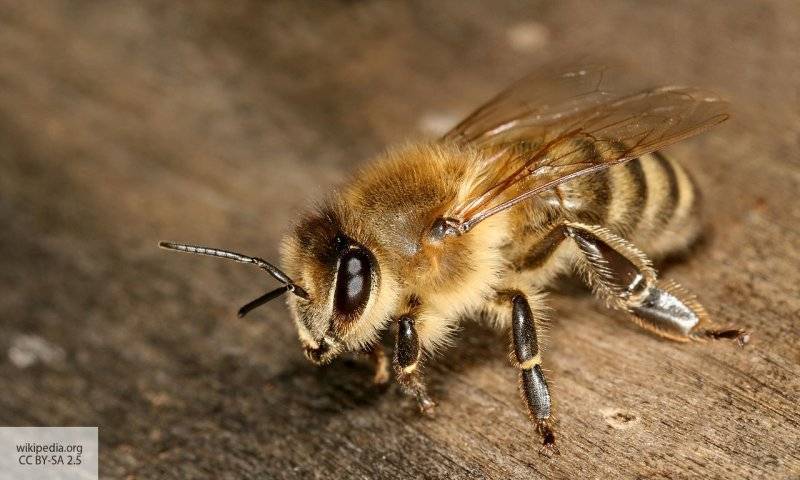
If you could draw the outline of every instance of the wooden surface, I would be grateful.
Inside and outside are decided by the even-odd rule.
[[[413,3],[81,2],[46,0],[0,4],[0,328],[0,425],[100,425],[103,478],[693,478],[800,478],[800,352],[798,348],[800,264],[800,133],[800,7],[794,2],[419,2]],[[279,240],[298,210],[389,144],[437,134],[497,90],[546,60],[589,54],[616,57],[636,71],[667,81],[711,87],[732,100],[736,118],[705,136],[669,149],[699,178],[711,232],[692,255],[666,272],[696,292],[718,320],[753,329],[752,344],[742,351],[728,344],[674,344],[646,334],[580,292],[552,296],[553,316],[545,359],[553,384],[562,454],[549,460],[537,454],[538,440],[526,418],[506,355],[506,336],[466,325],[457,345],[428,370],[432,393],[441,404],[434,419],[421,418],[394,386],[385,391],[369,386],[370,368],[360,360],[344,360],[319,370],[306,363],[285,309],[278,301],[244,321],[235,320],[235,309],[273,284],[256,270],[223,262],[168,254],[155,248],[159,238],[219,245],[276,259]]]

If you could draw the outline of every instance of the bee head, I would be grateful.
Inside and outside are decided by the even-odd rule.
[[[361,232],[343,226],[339,216],[329,212],[323,212],[300,221],[293,234],[284,241],[281,258],[288,271],[308,293],[308,298],[289,297],[288,301],[306,356],[314,363],[322,365],[344,351],[356,351],[367,347],[378,341],[379,333],[387,324],[395,290],[393,281],[381,261],[380,249],[370,245],[370,239]]]
[[[159,242],[161,248],[194,254],[212,256],[258,266],[284,285],[268,292],[239,309],[240,318],[258,307],[289,292],[287,299],[305,354],[315,364],[325,364],[340,353],[365,349],[379,340],[379,332],[386,326],[396,295],[396,285],[386,268],[382,268],[381,257],[366,235],[354,228],[343,227],[338,215],[324,211],[304,219],[284,242],[282,250],[283,263],[287,267],[285,272],[263,259],[217,248],[167,242]]]

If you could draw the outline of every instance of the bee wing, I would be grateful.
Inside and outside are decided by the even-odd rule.
[[[630,86],[620,87],[619,80],[615,79],[616,85],[610,84],[612,67],[605,64],[591,63],[574,65],[555,63],[545,66],[537,71],[519,80],[480,107],[450,131],[444,135],[443,140],[462,144],[494,142],[510,129],[548,125],[569,114],[619,98],[616,92],[621,89],[627,92],[633,91]]]
[[[490,161],[486,163],[482,177],[467,199],[449,210],[448,216],[460,221],[460,231],[465,232],[482,220],[568,180],[622,163],[699,133],[727,119],[727,103],[710,92],[696,88],[662,87],[623,97],[605,93],[598,89],[542,107],[522,106],[518,97],[529,87],[518,84],[494,99],[445,136],[445,140],[474,145],[485,152]],[[581,77],[602,76],[603,70],[588,71]],[[503,108],[510,108],[508,115],[503,113]],[[566,77],[570,83],[573,77]]]

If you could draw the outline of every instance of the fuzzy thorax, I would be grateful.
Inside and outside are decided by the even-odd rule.
[[[479,160],[475,151],[445,144],[417,144],[390,151],[361,171],[341,190],[332,195],[325,203],[302,218],[283,245],[282,259],[287,272],[310,293],[311,301],[291,298],[289,302],[302,342],[313,347],[323,338],[337,341],[339,350],[355,350],[373,343],[392,318],[403,313],[412,297],[422,300],[417,323],[422,348],[429,351],[444,342],[460,316],[476,311],[491,296],[505,266],[500,247],[508,241],[508,221],[505,214],[497,214],[478,225],[467,235],[447,238],[439,242],[431,242],[429,234],[432,225],[454,205],[463,203],[471,188],[482,181]],[[338,262],[333,244],[336,235],[344,235],[370,251],[375,260],[371,293],[363,311],[351,318],[338,318],[333,300]]]

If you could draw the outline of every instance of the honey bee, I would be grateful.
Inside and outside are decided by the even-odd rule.
[[[606,66],[585,65],[574,68],[556,68],[526,77],[484,104],[439,140],[393,148],[360,171],[320,206],[304,214],[282,244],[282,270],[262,259],[221,249],[162,242],[162,248],[229,259],[258,266],[283,285],[240,308],[240,316],[287,292],[288,305],[307,359],[323,365],[344,352],[367,352],[376,362],[375,382],[389,380],[389,360],[379,340],[384,331],[391,330],[396,339],[392,365],[401,390],[415,397],[423,414],[434,408],[420,373],[421,364],[449,342],[460,321],[486,318],[494,327],[510,330],[513,366],[519,370],[521,393],[546,453],[557,452],[549,389],[542,369],[541,332],[546,310],[543,292],[558,274],[577,272],[608,307],[624,311],[638,325],[673,340],[733,339],[743,346],[750,336],[744,329],[716,327],[696,298],[676,283],[659,279],[651,261],[687,248],[701,231],[698,188],[682,165],[658,152],[661,148],[701,132],[727,119],[727,102],[699,88],[663,87],[619,94],[605,87]]]

